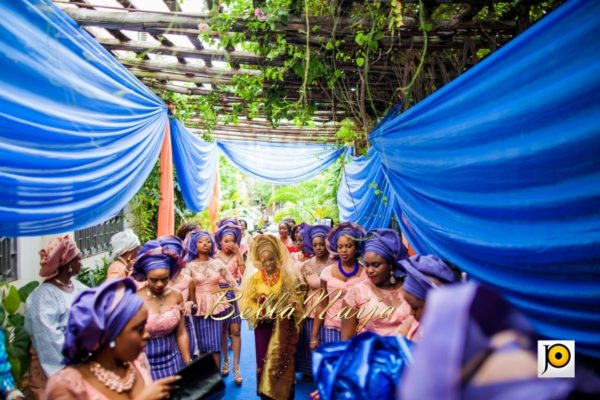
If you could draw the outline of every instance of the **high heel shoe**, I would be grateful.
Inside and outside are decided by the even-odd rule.
[[[234,379],[234,381],[237,386],[241,386],[243,381],[243,377],[242,379],[240,368],[238,366],[238,369],[233,369]]]
[[[227,361],[223,361],[223,364],[221,370],[221,376],[223,377],[227,377],[229,374],[229,362]]]

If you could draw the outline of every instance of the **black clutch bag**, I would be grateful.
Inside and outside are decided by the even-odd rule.
[[[207,399],[211,400],[222,399],[225,393],[225,385],[212,355],[210,354],[205,354],[181,370],[177,374],[182,378],[174,384],[178,387],[170,393],[169,399],[182,400],[194,400]]]

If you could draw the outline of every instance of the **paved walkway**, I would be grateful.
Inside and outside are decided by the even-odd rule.
[[[242,321],[242,351],[240,365],[241,370],[244,380],[241,387],[237,387],[234,382],[232,372],[224,379],[226,384],[226,392],[223,398],[227,400],[250,400],[259,399],[256,395],[256,373],[254,343],[254,333],[248,327],[246,321]],[[295,390],[295,399],[300,400],[309,400],[309,394],[316,389],[316,385],[312,382],[307,384],[301,380],[299,374],[297,374],[297,382]],[[230,351],[230,359],[233,360],[233,355]]]

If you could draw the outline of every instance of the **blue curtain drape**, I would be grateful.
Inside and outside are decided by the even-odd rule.
[[[436,254],[460,266],[476,279],[494,286],[523,311],[542,334],[549,337],[576,340],[577,349],[600,357],[600,124],[600,41],[600,19],[592,17],[600,14],[600,2],[575,0],[568,2],[472,69],[409,110],[379,127],[369,136],[386,169],[401,208],[405,234],[418,252]]]
[[[342,154],[342,149],[332,146],[317,144],[306,144],[284,143],[227,141],[220,141],[216,143],[219,148],[228,159],[242,171],[260,180],[275,184],[292,184],[307,180],[320,173],[333,163]]]
[[[183,196],[187,208],[195,212],[199,212],[208,207],[213,193],[213,187],[215,182],[218,163],[218,153],[216,144],[206,142],[193,134],[179,121],[173,118],[170,121],[170,125],[173,147],[173,160],[177,176],[179,186]]]
[[[22,236],[69,231],[101,222],[118,213],[139,189],[150,172],[158,156],[167,120],[165,104],[132,75],[92,38],[51,2],[38,0],[2,1],[0,8],[0,132],[0,236]]]
[[[388,228],[397,203],[395,195],[388,181],[379,155],[374,148],[370,148],[365,156],[356,157],[352,155],[353,148],[349,148],[345,153],[343,173],[337,195],[337,201],[339,212],[339,221],[349,221],[357,223],[367,230],[379,228]],[[391,108],[387,114],[382,118],[374,129],[377,129],[401,113],[401,104],[397,104]]]
[[[340,221],[353,221],[368,230],[378,228],[385,228],[389,227],[393,212],[393,206],[395,202],[395,195],[389,184],[379,155],[374,148],[370,148],[366,156],[354,157],[348,154],[346,158],[349,162],[345,165],[337,195]]]

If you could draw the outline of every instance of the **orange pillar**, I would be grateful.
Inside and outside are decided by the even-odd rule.
[[[174,207],[174,191],[173,164],[169,120],[167,120],[166,128],[160,156],[160,197],[158,217],[157,237],[168,235],[174,235],[175,228]]]
[[[209,216],[210,226],[208,229],[213,235],[216,230],[216,224],[220,206],[219,202],[220,194],[219,169],[218,163],[217,163],[215,182],[213,188],[213,192],[211,200],[208,208],[209,212]]]

